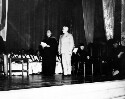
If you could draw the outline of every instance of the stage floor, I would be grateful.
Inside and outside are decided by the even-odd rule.
[[[64,76],[61,74],[57,74],[53,76],[45,76],[38,74],[40,75],[29,75],[29,77],[25,76],[24,77],[20,76],[12,76],[11,80],[10,78],[1,78],[0,81],[0,91],[4,91],[15,90],[23,89],[38,88],[44,87],[59,86],[67,85],[78,84],[90,83],[97,82],[111,81],[115,80],[124,79],[125,77],[120,78],[118,79],[117,77],[117,79],[105,77],[106,76],[96,76],[92,78],[91,76],[87,76],[84,80],[84,76],[74,76],[76,75],[68,76]]]

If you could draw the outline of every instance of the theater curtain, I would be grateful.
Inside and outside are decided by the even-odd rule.
[[[84,30],[83,25],[84,27],[83,19],[82,4],[82,0],[38,0],[9,0],[8,20],[8,26],[7,45],[9,52],[10,50],[15,51],[13,50],[27,49],[25,50],[32,49],[37,50],[40,43],[44,38],[47,29],[50,29],[57,40],[58,42],[59,37],[62,33],[62,29],[63,25],[68,25],[70,29],[70,33],[72,33],[75,41],[75,43],[76,47],[79,43],[84,42],[85,42]]]
[[[2,0],[0,0],[0,23],[1,25],[2,13]]]
[[[1,4],[1,9],[2,7],[1,15],[1,19],[0,30],[0,34],[2,37],[4,41],[6,41],[7,31],[7,24],[8,14],[7,16],[8,12],[8,0],[2,0],[1,2],[0,0]]]
[[[12,51],[16,50],[27,49],[25,50],[32,49],[37,50],[40,43],[44,38],[47,29],[50,29],[57,40],[62,32],[62,27],[65,23],[66,22],[70,24],[70,17],[72,14],[71,7],[73,6],[66,0],[62,0],[64,1],[58,0],[19,0],[9,0],[9,4],[8,19],[8,27],[7,44],[8,50],[12,50]]]
[[[102,0],[103,2],[102,1],[103,5],[103,11],[104,19],[106,34],[107,40],[112,39],[114,34],[114,14],[115,4],[115,0]]]
[[[122,5],[121,18],[121,43],[124,47],[125,45],[125,0],[122,0]]]
[[[93,43],[94,28],[94,18],[95,4],[95,0],[82,0],[83,14],[84,24],[85,36],[87,44],[92,43]]]

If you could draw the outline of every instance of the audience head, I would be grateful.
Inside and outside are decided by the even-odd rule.
[[[81,50],[84,50],[84,44],[82,43],[81,42],[79,46]]]
[[[113,44],[113,47],[116,48],[119,46],[119,42],[117,41],[116,40]]]

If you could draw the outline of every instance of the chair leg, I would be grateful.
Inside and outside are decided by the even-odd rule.
[[[9,60],[9,76],[12,77],[12,69],[11,58]]]
[[[78,64],[77,72],[76,72],[78,75],[80,65],[79,61]]]
[[[27,61],[27,78],[29,75],[29,61]]]
[[[84,80],[86,76],[85,72],[86,73],[85,63],[85,61],[83,65],[84,67]]]
[[[4,68],[3,66],[4,70],[5,76],[8,77],[8,59],[7,55],[4,55]]]
[[[24,73],[24,65],[22,60],[22,76],[24,76],[23,71]]]
[[[92,83],[93,81],[93,72],[94,74],[93,67],[93,62],[92,65]]]

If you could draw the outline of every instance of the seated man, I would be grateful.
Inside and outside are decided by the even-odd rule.
[[[84,63],[82,62],[86,62],[87,58],[87,54],[88,55],[86,51],[85,50],[84,44],[81,43],[78,49],[77,53],[79,57],[79,62]]]
[[[78,72],[78,64],[79,58],[77,53],[78,49],[79,48],[74,48],[71,59],[72,72],[73,75],[76,75]]]
[[[88,56],[87,51],[86,51],[83,43],[82,42],[79,46],[77,53],[78,57],[79,64],[78,65],[78,73],[83,74],[83,68],[84,70],[83,66],[84,64],[87,60]]]
[[[121,62],[124,52],[123,48],[121,48],[123,47],[119,45],[117,41],[113,43],[112,54],[111,53],[112,57],[112,65],[113,73],[112,71],[113,76],[114,76],[118,75],[121,71]]]

